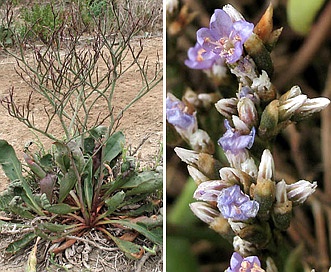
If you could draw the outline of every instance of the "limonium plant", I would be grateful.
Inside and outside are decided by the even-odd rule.
[[[174,128],[191,149],[175,147],[175,152],[188,166],[188,170],[197,185],[193,196],[197,201],[190,204],[191,211],[212,229],[230,241],[233,246],[233,254],[226,271],[282,271],[283,263],[277,247],[281,246],[279,237],[289,228],[294,207],[306,201],[309,196],[316,191],[317,181],[300,180],[291,184],[284,179],[276,179],[276,172],[273,154],[273,144],[277,135],[290,124],[298,122],[327,107],[330,102],[328,98],[308,98],[297,85],[280,95],[271,81],[273,66],[270,55],[283,29],[274,30],[272,21],[273,9],[270,5],[256,26],[249,22],[231,5],[226,5],[220,9],[216,9],[210,19],[209,27],[199,29],[196,34],[196,44],[189,49],[185,65],[190,68],[203,70],[214,79],[223,77],[226,70],[237,78],[237,90],[233,97],[221,98],[215,104],[216,109],[224,118],[224,134],[219,136],[216,147],[206,131],[198,128],[197,113],[193,102],[186,98],[181,100],[168,93],[166,103],[166,113],[168,124]],[[212,156],[217,149],[222,149],[229,165],[223,165]],[[214,71],[223,71],[218,74]]]

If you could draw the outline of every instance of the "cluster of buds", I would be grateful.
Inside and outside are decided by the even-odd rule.
[[[225,134],[218,140],[218,144],[223,150],[230,165],[224,168],[211,154],[211,141],[206,132],[199,132],[195,110],[171,95],[167,99],[167,119],[194,151],[176,147],[175,151],[180,158],[188,164],[188,171],[198,185],[193,197],[199,201],[190,205],[194,214],[217,232],[232,242],[235,252],[231,259],[231,264],[227,271],[264,271],[257,256],[263,251],[263,264],[268,271],[278,271],[272,259],[265,251],[277,243],[275,234],[285,230],[289,227],[294,206],[301,204],[315,191],[318,183],[301,180],[289,185],[285,180],[276,180],[273,156],[269,149],[272,139],[283,129],[290,124],[301,120],[325,108],[331,102],[326,98],[318,98],[310,99],[302,93],[297,85],[279,97],[270,79],[273,69],[270,54],[282,30],[273,30],[272,19],[272,7],[270,6],[257,25],[247,22],[241,14],[229,4],[220,9],[216,9],[211,18],[209,28],[203,28],[197,31],[197,43],[188,52],[188,58],[185,63],[189,68],[213,71],[217,65],[225,68],[237,77],[239,86],[235,96],[218,100],[215,104],[217,111],[224,116]],[[258,138],[259,148],[253,149]]]

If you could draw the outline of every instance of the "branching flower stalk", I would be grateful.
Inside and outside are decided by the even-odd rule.
[[[329,99],[323,97],[310,99],[302,93],[299,86],[295,86],[280,96],[271,81],[273,69],[270,53],[278,39],[282,29],[273,30],[272,18],[273,10],[271,5],[256,26],[246,21],[242,15],[232,5],[227,5],[220,9],[216,9],[211,18],[209,28],[203,28],[197,31],[197,44],[188,50],[188,59],[184,62],[189,68],[203,70],[214,80],[218,76],[221,83],[225,73],[212,73],[221,66],[237,77],[238,87],[235,96],[220,99],[215,104],[217,110],[224,118],[225,133],[217,142],[218,148],[222,148],[229,165],[221,165],[213,156],[215,148],[207,132],[198,128],[197,112],[192,102],[184,96],[182,101],[169,93],[167,97],[166,110],[168,124],[172,126],[191,148],[192,150],[176,147],[175,152],[188,166],[188,171],[197,184],[197,188],[193,196],[198,201],[189,205],[195,215],[233,244],[234,251],[227,271],[283,271],[285,250],[280,239],[282,232],[289,228],[294,206],[302,204],[316,190],[317,182],[302,180],[288,185],[285,180],[275,180],[275,167],[272,152],[275,137],[287,126],[307,118],[313,114],[322,110],[330,104]]]

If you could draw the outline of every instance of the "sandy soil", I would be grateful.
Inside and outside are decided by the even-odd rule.
[[[128,110],[121,120],[119,130],[122,130],[126,136],[127,145],[134,149],[144,142],[137,153],[140,159],[142,167],[151,165],[155,162],[155,158],[160,150],[162,139],[162,82],[149,93]],[[14,146],[18,156],[21,158],[24,145],[31,140],[37,140],[35,135],[25,127],[18,121],[9,116],[6,110],[0,106],[0,139],[4,139]],[[0,52],[0,99],[7,95],[10,88],[14,85],[18,101],[24,102],[27,98],[30,90],[16,73],[14,69],[15,63],[13,59]],[[128,72],[125,77],[120,79],[114,99],[115,111],[116,113],[127,104],[137,91],[137,80],[141,80],[138,72],[133,69]],[[151,67],[157,60],[157,54],[162,57],[162,37],[155,37],[142,40],[144,48],[142,57],[148,56]],[[45,121],[44,106],[41,100],[33,101],[33,109],[36,121],[41,122]],[[0,255],[0,265],[1,271],[24,271],[23,267],[19,264],[12,263],[5,266],[4,265]],[[99,271],[129,271],[129,267],[133,268],[137,265],[131,262],[126,267],[112,268]],[[157,271],[156,262],[160,268],[160,257],[157,257],[147,269],[141,271]],[[0,171],[0,192],[6,187],[7,181],[3,173]],[[46,146],[52,143],[49,141],[45,141]],[[135,44],[138,46],[138,39]],[[52,128],[56,131],[56,127]]]

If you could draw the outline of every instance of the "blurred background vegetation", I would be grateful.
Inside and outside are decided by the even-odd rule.
[[[146,1],[138,0],[133,1],[127,0],[49,0],[45,1],[41,0],[0,0],[0,44],[7,46],[13,46],[22,40],[31,42],[40,40],[44,43],[48,42],[52,32],[65,22],[67,25],[71,25],[68,19],[73,20],[75,27],[74,31],[86,33],[87,36],[94,31],[96,25],[102,21],[105,29],[112,30],[112,25],[117,19],[112,8],[113,7],[117,8],[123,22],[123,29],[130,33],[133,23],[124,22],[125,13],[130,9],[130,15],[140,20],[139,33],[134,34],[147,37],[153,34],[162,32],[162,0],[148,0]],[[124,7],[129,7],[126,11]],[[15,36],[19,37],[18,41]]]
[[[314,268],[318,271],[327,271],[331,264],[330,258],[331,242],[331,202],[329,197],[331,190],[331,107],[309,119],[289,127],[277,137],[273,152],[278,180],[283,178],[289,182],[304,179],[318,182],[318,191],[301,207],[295,208],[291,226],[285,235],[292,253],[287,259],[286,266],[278,271],[310,271]],[[312,98],[320,96],[331,98],[331,1],[289,0],[271,0],[274,8],[274,29],[284,27],[281,36],[272,54],[275,70],[271,80],[277,88],[279,94],[283,94],[294,85],[299,85],[303,93]],[[173,152],[174,146],[187,147],[171,126],[167,124],[167,245],[167,272],[201,271],[208,272],[225,270],[229,265],[229,261],[233,250],[232,245],[224,240],[193,215],[188,205],[192,200],[192,195],[196,187],[195,183],[189,178],[185,164]],[[226,4],[231,4],[243,14],[246,20],[256,24],[271,1],[253,0],[212,1],[192,0],[182,0],[175,11],[167,14],[167,37],[166,41],[167,61],[167,90],[180,99],[189,88],[196,93],[215,93],[221,97],[227,97],[228,93],[236,89],[238,84],[231,78],[220,86],[210,80],[203,71],[190,69],[183,64],[187,56],[187,50],[196,43],[196,32],[199,28],[208,26],[210,18],[216,8],[221,8]],[[200,128],[207,131],[215,143],[224,134],[223,119],[212,104],[208,107],[200,107],[196,108]],[[215,157],[225,164],[220,147],[216,147]]]

